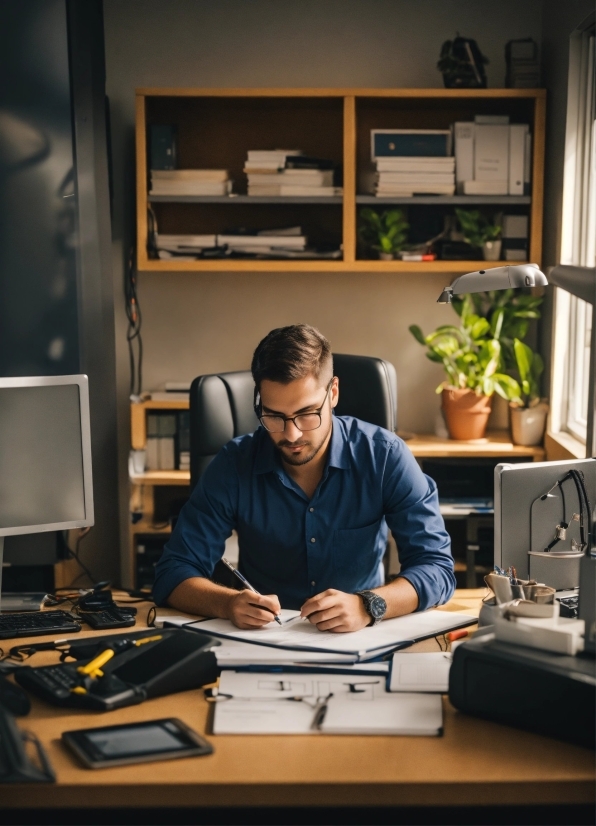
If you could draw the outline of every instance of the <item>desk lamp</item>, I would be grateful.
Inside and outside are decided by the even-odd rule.
[[[537,264],[510,265],[471,272],[458,277],[439,296],[437,303],[450,304],[454,295],[512,288],[547,286],[550,282],[592,304],[594,313],[596,313],[596,268],[561,265],[551,268],[548,280]],[[588,524],[591,529],[585,554],[581,561],[580,574],[580,597],[579,616],[586,621],[585,647],[592,655],[596,650],[596,621],[595,616],[596,594],[596,509]],[[596,395],[596,324],[592,323],[592,333],[589,376],[590,389],[588,403],[588,428],[586,444],[587,457],[596,457],[596,429],[595,425]]]
[[[453,295],[512,288],[547,286],[549,282],[536,263],[498,267],[487,270],[480,270],[462,275],[454,280],[452,284],[444,289],[438,299],[436,303],[451,303]]]

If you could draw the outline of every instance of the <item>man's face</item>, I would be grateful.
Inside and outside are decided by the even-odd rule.
[[[298,416],[320,410],[322,424],[317,429],[301,431],[293,421],[286,421],[284,432],[268,432],[285,463],[298,466],[306,464],[313,460],[328,443],[332,427],[332,408],[336,406],[338,399],[338,379],[334,378],[327,395],[328,384],[322,384],[312,375],[284,384],[266,380],[262,381],[260,391],[262,410],[263,415],[276,415],[286,417]]]

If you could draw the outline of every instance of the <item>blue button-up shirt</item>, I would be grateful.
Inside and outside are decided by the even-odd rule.
[[[388,431],[353,418],[334,416],[327,462],[320,482],[311,500],[284,469],[272,441],[263,428],[229,442],[211,462],[181,513],[174,531],[157,566],[153,598],[163,605],[174,588],[190,577],[211,578],[233,528],[239,533],[239,570],[261,594],[277,594],[283,608],[299,609],[306,600],[330,587],[351,593],[383,585],[382,561],[389,527],[399,548],[400,574],[412,584],[419,597],[419,611],[446,602],[454,592],[455,582],[450,544],[440,512],[436,484],[424,475],[404,442]]]

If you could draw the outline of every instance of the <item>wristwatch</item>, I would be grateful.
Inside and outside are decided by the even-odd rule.
[[[364,604],[364,608],[371,618],[371,622],[368,623],[368,626],[373,626],[379,623],[385,616],[387,609],[387,604],[385,600],[373,591],[368,590],[364,590],[356,593],[361,597]]]

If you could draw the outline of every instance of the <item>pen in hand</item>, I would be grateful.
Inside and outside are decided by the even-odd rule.
[[[221,562],[239,579],[246,588],[257,595],[261,595],[248,581],[236,568],[234,568],[223,556]],[[274,619],[280,626],[283,624],[279,615],[274,615]]]

